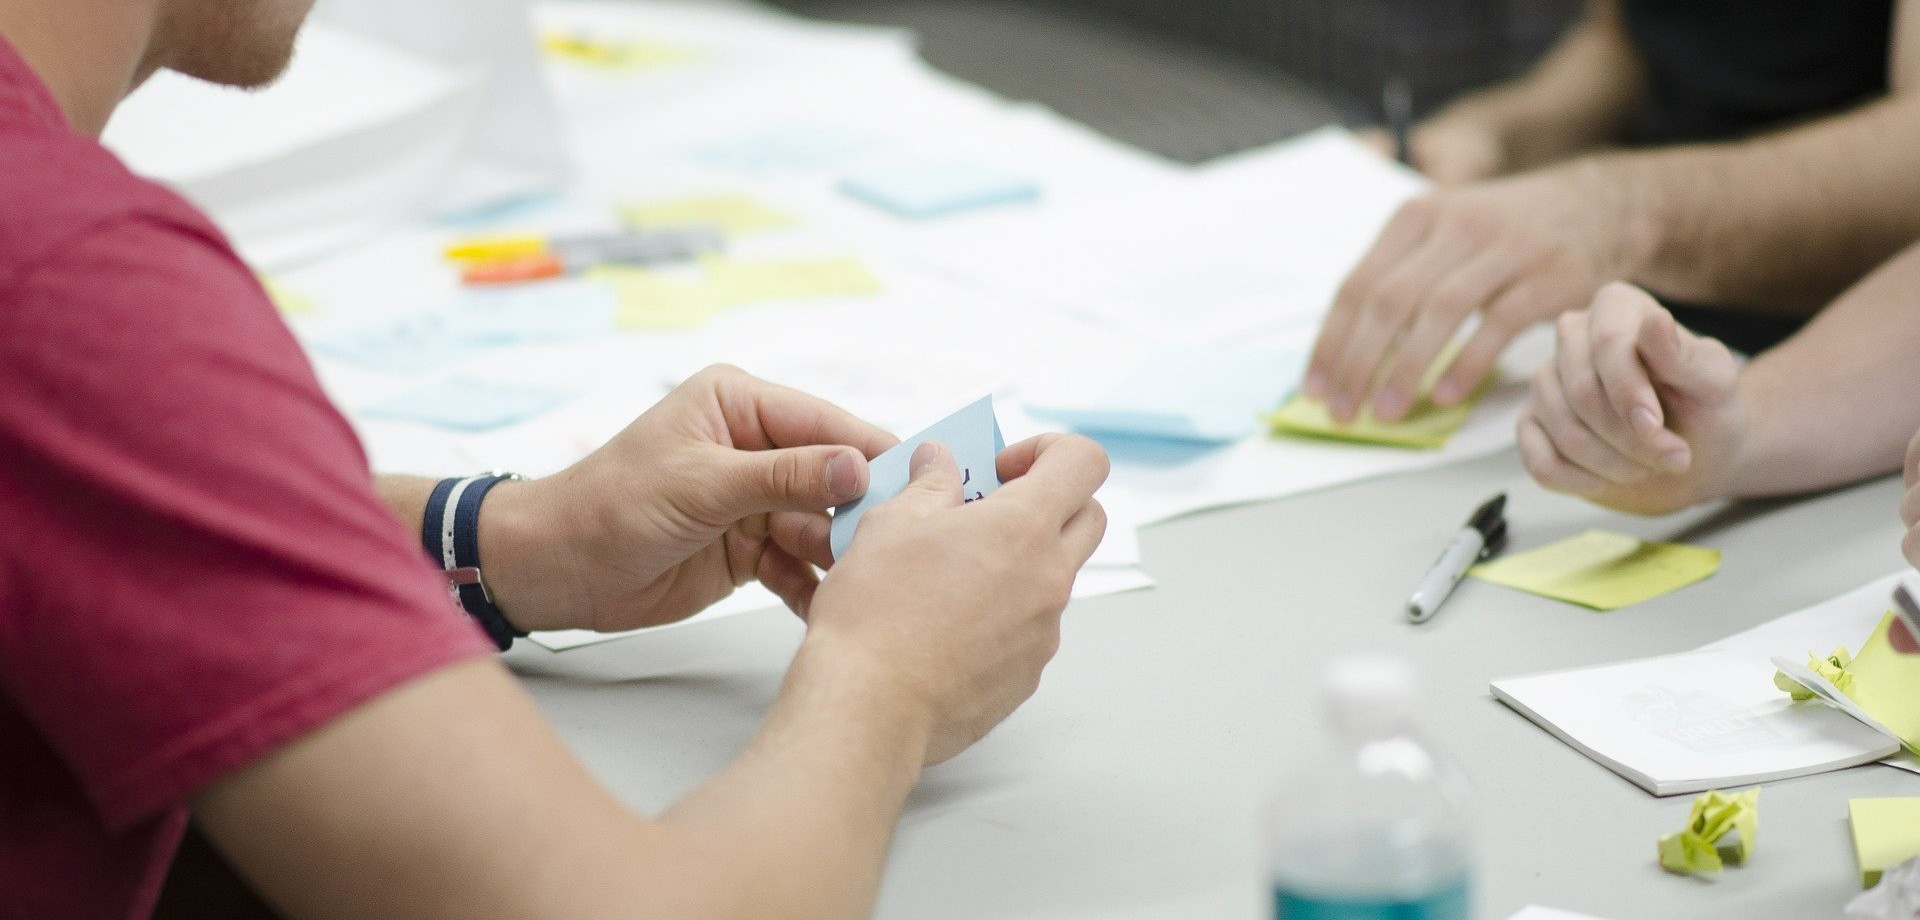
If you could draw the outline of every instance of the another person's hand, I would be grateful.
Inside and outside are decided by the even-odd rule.
[[[1490,128],[1472,120],[1442,116],[1415,125],[1409,139],[1412,167],[1439,184],[1450,185],[1490,179],[1507,172],[1509,167],[1505,144],[1500,136]],[[1358,133],[1362,140],[1385,157],[1392,159],[1396,154],[1394,137],[1388,129],[1370,128]]]
[[[1439,189],[1404,204],[1339,290],[1312,353],[1305,392],[1326,401],[1336,420],[1351,421],[1370,397],[1376,417],[1398,420],[1415,404],[1421,379],[1470,316],[1480,323],[1431,393],[1437,405],[1453,405],[1466,398],[1493,366],[1510,339],[1534,323],[1583,306],[1605,281],[1631,276],[1632,255],[1621,197],[1590,163],[1577,162],[1564,167],[1489,182]]]
[[[1561,315],[1556,356],[1535,374],[1530,398],[1517,424],[1522,456],[1532,476],[1548,489],[1582,496],[1603,505],[1640,514],[1666,513],[1725,494],[1735,478],[1748,423],[1746,403],[1737,384],[1740,362],[1721,342],[1685,331],[1647,292],[1623,283],[1612,283],[1597,293],[1590,308]]]
[[[819,580],[813,569],[769,537],[773,533],[818,534],[824,548],[826,510],[864,494],[868,480],[867,461],[898,442],[896,438],[824,401],[753,377],[738,369],[719,365],[694,375],[594,453],[558,474],[534,482],[502,484],[490,494],[482,511],[484,570],[502,612],[523,629],[584,628],[611,632],[676,621],[699,611],[756,578],[801,613]]]
[[[899,496],[866,512],[854,540],[811,598],[807,644],[795,667],[815,667],[823,654],[830,663],[871,669],[891,691],[923,712],[929,731],[925,762],[945,761],[981,737],[1035,691],[1043,668],[1058,647],[1060,619],[1077,572],[1101,541],[1106,522],[1104,511],[1092,497],[1110,469],[1104,451],[1085,437],[1049,434],[1015,444],[1000,454],[997,466],[1004,485],[984,499],[964,504],[959,473],[952,453],[939,443],[924,443],[911,457],[912,481]]]
[[[1900,516],[1907,529],[1902,545],[1902,550],[1910,564],[1920,569],[1920,432],[1910,442],[1905,458],[1904,469],[1905,491],[1899,507]],[[1893,647],[1900,652],[1911,654],[1920,653],[1920,642],[1908,631],[1903,622],[1896,618],[1889,635]]]

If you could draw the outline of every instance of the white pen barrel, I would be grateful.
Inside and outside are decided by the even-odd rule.
[[[1476,530],[1466,529],[1460,532],[1442,553],[1413,594],[1409,602],[1408,615],[1413,622],[1423,622],[1430,618],[1451,592],[1458,581],[1478,557],[1485,544],[1482,536]]]

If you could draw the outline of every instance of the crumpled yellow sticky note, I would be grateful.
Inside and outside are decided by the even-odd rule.
[[[1443,409],[1430,400],[1431,388],[1460,352],[1462,343],[1456,341],[1443,351],[1429,368],[1420,382],[1416,402],[1401,421],[1391,422],[1376,419],[1369,408],[1364,408],[1352,423],[1336,422],[1325,402],[1297,393],[1274,411],[1263,416],[1273,433],[1305,437],[1421,449],[1442,448],[1469,416],[1476,403],[1492,385],[1496,377],[1490,374],[1460,403]],[[1383,382],[1387,367],[1382,365],[1382,378],[1375,381],[1375,389]]]
[[[1656,597],[1706,578],[1717,570],[1721,557],[1718,549],[1646,541],[1624,534],[1592,530],[1572,538],[1473,567],[1468,573],[1487,581],[1604,611],[1611,610]]]
[[[1897,736],[1908,749],[1920,754],[1920,656],[1903,655],[1893,649],[1888,633],[1896,616],[1889,610],[1882,618],[1855,656],[1835,667],[1833,655],[1825,662],[1815,661],[1809,666],[1831,682],[1880,725]],[[1799,699],[1804,698],[1793,691],[1800,686],[1783,675],[1777,675],[1776,684]]]
[[[1808,668],[1826,679],[1849,698],[1853,697],[1853,677],[1849,669],[1853,657],[1843,645],[1837,646],[1825,659],[1809,654]],[[1793,700],[1800,701],[1815,699],[1816,694],[1783,672],[1775,671],[1774,682],[1776,687],[1789,694]]]
[[[1726,793],[1712,789],[1694,800],[1687,825],[1680,831],[1661,837],[1656,845],[1660,865],[1668,871],[1683,874],[1714,874],[1726,867],[1744,865],[1751,855],[1757,831],[1757,801],[1761,789],[1756,788],[1742,793]]]

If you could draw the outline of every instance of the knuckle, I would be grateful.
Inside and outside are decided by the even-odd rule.
[[[1603,391],[1597,379],[1590,374],[1580,376],[1566,387],[1567,397],[1574,409],[1584,417],[1594,417],[1600,414],[1605,408]]]

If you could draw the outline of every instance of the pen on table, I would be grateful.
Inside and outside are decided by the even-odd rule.
[[[1897,617],[1905,624],[1908,631],[1916,640],[1920,640],[1920,604],[1905,584],[1897,584],[1893,592],[1894,610]]]
[[[1507,535],[1507,523],[1503,513],[1507,495],[1503,492],[1490,499],[1477,509],[1429,570],[1409,601],[1407,611],[1410,621],[1417,623],[1424,622],[1432,617],[1474,563],[1490,558],[1504,547]]]
[[[463,264],[462,281],[471,285],[502,284],[530,281],[576,273],[599,264],[645,265],[690,259],[702,253],[721,251],[726,238],[718,228],[696,227],[549,238],[530,235],[463,240],[447,246],[445,257]]]
[[[1382,107],[1387,126],[1392,136],[1396,161],[1404,165],[1413,166],[1411,139],[1413,116],[1412,94],[1409,82],[1403,78],[1396,77],[1386,81],[1382,88]]]

